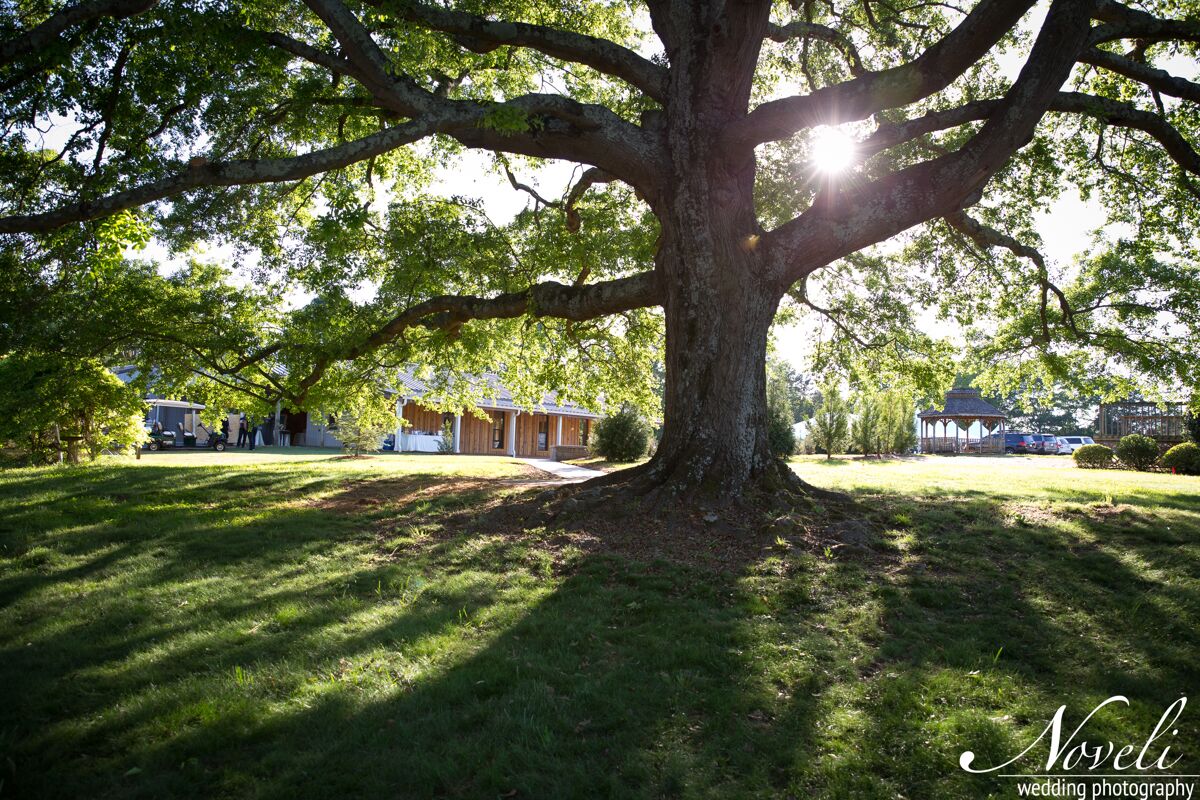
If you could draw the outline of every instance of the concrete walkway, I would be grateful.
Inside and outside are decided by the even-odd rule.
[[[575,465],[547,459],[533,458],[523,458],[518,460],[535,468],[551,474],[565,482],[581,482],[605,474],[604,472],[590,469]]]

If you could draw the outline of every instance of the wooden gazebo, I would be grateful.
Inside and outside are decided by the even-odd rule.
[[[944,409],[940,411],[932,408],[923,411],[918,415],[921,429],[921,453],[1004,453],[1007,416],[983,399],[978,389],[966,388],[948,391],[945,396]],[[980,435],[972,439],[970,426],[979,422]],[[954,437],[949,436],[948,432],[951,422],[955,428]]]

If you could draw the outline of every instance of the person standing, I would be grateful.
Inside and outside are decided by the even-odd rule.
[[[247,439],[247,420],[245,415],[241,415],[239,420],[238,437],[236,446],[240,448],[244,447]]]
[[[247,432],[247,436],[249,444],[249,450],[254,452],[255,446],[255,441],[257,437],[258,430],[258,426],[253,423],[251,418]]]

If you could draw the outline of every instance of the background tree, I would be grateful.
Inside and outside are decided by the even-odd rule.
[[[337,436],[341,441],[344,449],[356,457],[365,452],[376,452],[380,450],[383,438],[389,433],[395,430],[397,423],[394,413],[372,404],[342,411],[337,418]]]
[[[1017,382],[1036,372],[1072,377],[1092,388],[1138,377],[1197,386],[1196,175],[1197,83],[1175,73],[1200,35],[1187,4],[1124,5],[1113,0],[1055,0],[1023,36],[1032,0],[980,0],[972,5],[782,4],[768,2],[510,3],[500,19],[480,16],[472,3],[83,0],[3,8],[0,232],[8,234],[6,264],[39,263],[91,245],[101,220],[139,208],[134,219],[171,247],[224,238],[257,258],[259,272],[314,300],[284,318],[260,348],[225,350],[236,337],[221,337],[196,358],[219,380],[299,405],[346,361],[363,381],[417,355],[446,375],[501,362],[531,402],[540,383],[560,382],[580,396],[631,392],[628,367],[651,364],[661,324],[666,368],[663,439],[649,464],[601,480],[649,501],[733,500],[749,489],[803,490],[770,453],[764,362],[768,329],[782,302],[829,320],[833,332],[818,356],[833,362],[869,351],[876,367],[903,364],[927,391],[945,379],[946,345],[917,333],[915,309],[940,303],[942,313],[969,325],[996,380]],[[1071,181],[1134,231],[1129,242],[1101,248],[1075,273],[1040,256],[1031,220]],[[432,197],[428,176],[465,148],[484,152],[533,203],[529,215],[497,230],[468,199]],[[548,198],[516,174],[544,158],[582,166],[562,198]],[[968,275],[985,278],[991,293],[942,293]],[[469,400],[463,382],[445,379],[448,402]],[[1025,62],[1018,74],[998,66],[1003,53]],[[355,299],[357,286],[378,286],[372,300]]]
[[[828,460],[835,453],[842,453],[849,437],[849,414],[848,405],[836,384],[830,382],[823,385],[820,390],[821,399],[814,415],[810,435],[818,451],[824,451]]]
[[[139,445],[147,438],[143,425],[146,405],[139,396],[96,360],[83,360],[56,354],[27,353],[0,357],[0,442],[8,442],[37,463],[52,463],[64,455],[69,463],[79,463],[84,456],[94,459],[107,449],[117,452]]]
[[[455,446],[453,422],[447,419],[442,425],[440,431],[440,437],[437,443],[438,452],[444,454],[453,454]]]
[[[879,437],[882,443],[879,451],[894,454],[907,454],[916,446],[915,413],[913,401],[909,396],[898,390],[892,389],[883,393],[880,398],[881,410],[880,414]]]
[[[386,399],[382,392],[362,392],[358,397],[354,397],[337,415],[337,438],[342,441],[342,448],[355,456],[360,456],[365,452],[377,452],[383,443],[383,438],[397,428],[398,422],[394,405]]]
[[[810,419],[813,415],[820,398],[820,394],[812,375],[797,369],[794,365],[778,356],[768,357],[768,385],[772,379],[779,381],[782,386],[790,408],[791,423],[797,423]]]
[[[854,416],[851,426],[851,439],[854,445],[865,458],[873,453],[878,454],[881,448],[882,416],[882,407],[879,392],[865,388],[857,393],[854,404]]]
[[[1200,400],[1194,399],[1186,411],[1185,426],[1187,435],[1191,441],[1200,444]]]
[[[767,392],[768,426],[768,435],[771,453],[776,457],[785,458],[795,451],[794,410],[791,393],[793,373],[779,361],[768,361]]]

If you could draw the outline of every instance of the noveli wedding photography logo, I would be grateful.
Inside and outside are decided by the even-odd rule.
[[[991,774],[1014,781],[1014,795],[1020,797],[1084,798],[1091,800],[1106,798],[1160,798],[1192,800],[1200,775],[1171,772],[1184,755],[1171,747],[1179,733],[1179,723],[1187,704],[1187,697],[1181,697],[1166,708],[1146,738],[1133,743],[1089,740],[1085,730],[1093,717],[1105,707],[1116,704],[1130,705],[1126,696],[1116,695],[1099,704],[1064,738],[1064,717],[1068,706],[1060,706],[1040,735],[1009,760],[993,766],[977,765],[975,753],[969,750],[960,754],[959,766],[972,774]],[[1047,742],[1048,754],[1044,762],[1027,758],[1042,742]]]

